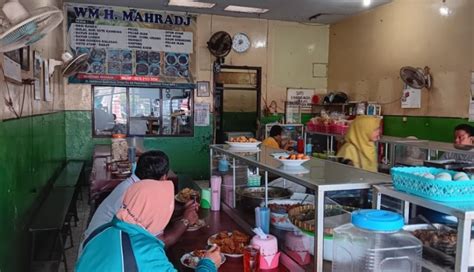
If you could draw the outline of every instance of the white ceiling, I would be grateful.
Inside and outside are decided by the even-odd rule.
[[[72,0],[66,0],[66,2],[109,5],[160,10],[182,11],[184,12],[214,14],[227,16],[260,18],[277,20],[331,24],[350,16],[371,8],[391,2],[393,0],[373,0],[371,5],[368,9],[362,6],[362,0],[257,0],[199,0],[203,2],[211,2],[217,4],[211,9],[198,9],[168,6],[168,0]],[[268,12],[259,16],[255,15],[223,11],[227,5],[237,5],[264,8],[269,8]],[[309,17],[320,14],[317,18],[310,21]]]

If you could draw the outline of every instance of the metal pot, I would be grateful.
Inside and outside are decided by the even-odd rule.
[[[236,193],[240,200],[243,207],[249,208],[253,208],[259,206],[265,199],[265,187],[245,187],[236,191]],[[289,199],[294,193],[289,190],[284,188],[268,186],[268,200],[285,199]]]

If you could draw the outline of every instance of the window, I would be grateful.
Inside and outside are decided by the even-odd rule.
[[[94,136],[107,136],[113,133],[122,133],[130,135],[145,136],[193,136],[193,90],[186,88],[134,88],[93,86],[93,101],[94,111],[93,126]]]

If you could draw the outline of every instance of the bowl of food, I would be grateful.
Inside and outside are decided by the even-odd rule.
[[[243,206],[247,208],[254,208],[260,205],[265,199],[265,187],[244,187],[236,191],[237,195],[238,195]],[[268,200],[284,199],[288,199],[293,195],[292,191],[284,188],[268,186]]]
[[[282,163],[285,167],[289,167],[302,166],[300,165],[310,160],[310,157],[304,154],[300,154],[302,153],[298,154],[291,154],[287,156],[281,156],[277,158],[276,159]]]
[[[227,140],[226,142],[230,147],[235,149],[237,148],[252,149],[256,149],[261,142],[256,140],[255,138],[249,137],[241,136],[239,137],[231,137],[228,142]]]
[[[288,217],[288,211],[292,209],[309,203],[307,202],[301,203],[301,201],[288,199],[289,200],[272,200],[268,202],[268,207],[270,210],[270,217],[271,225],[276,228],[289,231],[294,230],[294,226],[290,221]]]

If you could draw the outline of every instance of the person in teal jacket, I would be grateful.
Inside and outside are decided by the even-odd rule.
[[[111,222],[98,228],[84,241],[83,250],[76,264],[76,272],[103,271],[122,271],[126,272],[145,271],[154,271],[167,272],[176,270],[167,258],[164,248],[164,243],[155,236],[167,226],[174,209],[174,184],[169,181],[162,181],[144,180],[130,186],[125,194],[122,207]],[[217,272],[217,265],[222,262],[219,248],[208,252],[202,260],[197,264],[196,272]]]

